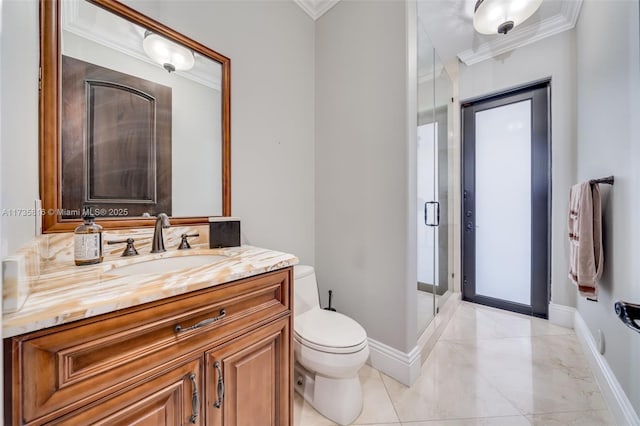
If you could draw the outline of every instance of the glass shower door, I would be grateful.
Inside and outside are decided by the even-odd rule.
[[[436,140],[437,128],[437,122],[432,122],[418,127],[417,148],[417,158],[418,162],[417,173],[418,177],[417,182],[418,211],[417,218],[418,245],[417,249],[418,283],[438,286],[438,234],[439,204],[437,199],[438,176],[437,171],[437,144]]]
[[[434,172],[437,154],[436,124],[434,119],[435,105],[434,99],[435,91],[435,51],[423,25],[418,18],[418,119],[416,157],[417,173],[416,192],[417,248],[417,327],[418,335],[422,334],[434,318],[435,312],[434,284],[437,277],[437,264],[435,260],[437,243],[437,230],[431,226],[427,226],[426,217],[427,211],[436,199],[436,184],[437,176]]]
[[[417,247],[418,313],[418,331],[423,332],[435,315],[435,290],[438,285],[438,250],[439,230],[437,225],[439,213],[437,198],[438,176],[437,171],[437,122],[432,122],[418,126],[417,147]]]
[[[453,240],[454,229],[451,225],[452,200],[449,194],[453,193],[452,181],[450,177],[452,157],[450,151],[453,141],[453,106],[451,101],[453,94],[452,82],[434,49],[419,16],[418,23],[418,116],[416,157],[417,171],[417,209],[416,213],[417,227],[417,247],[418,333],[422,334],[436,314],[450,292],[452,278],[450,273],[453,255],[449,242]]]

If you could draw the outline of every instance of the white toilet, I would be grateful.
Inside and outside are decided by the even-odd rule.
[[[369,355],[366,332],[360,324],[345,315],[320,308],[316,278],[313,267],[302,265],[294,266],[294,317],[295,388],[316,410],[326,417],[341,425],[350,424],[358,417],[362,409],[362,390],[358,374],[359,369],[364,365]]]

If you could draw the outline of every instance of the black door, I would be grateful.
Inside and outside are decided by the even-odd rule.
[[[540,317],[547,318],[549,295],[549,196],[550,154],[549,131],[549,83],[545,82],[486,98],[463,103],[462,111],[463,141],[463,208],[462,235],[463,299],[469,301]]]

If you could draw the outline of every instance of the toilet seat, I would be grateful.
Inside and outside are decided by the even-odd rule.
[[[349,317],[339,313],[316,308],[295,317],[294,324],[296,340],[308,348],[323,352],[335,354],[346,354],[355,353],[360,351],[367,347],[367,337],[366,332],[361,325]]]

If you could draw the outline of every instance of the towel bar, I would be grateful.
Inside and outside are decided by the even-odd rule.
[[[614,184],[614,176],[609,176],[604,178],[594,179],[590,180],[589,183],[593,185],[594,184],[598,184],[600,183],[612,185]]]
[[[627,302],[619,301],[615,303],[615,311],[618,317],[630,328],[640,333],[640,325],[635,321],[640,321],[640,305],[632,304]]]

